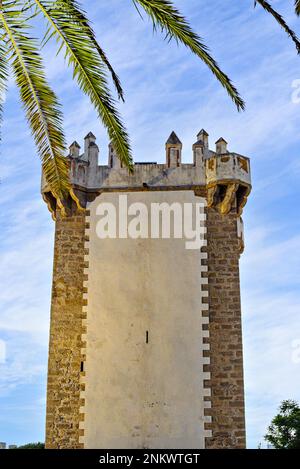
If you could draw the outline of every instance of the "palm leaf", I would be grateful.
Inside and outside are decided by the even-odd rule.
[[[6,59],[6,55],[7,51],[5,48],[4,44],[0,41],[0,126],[2,122],[3,110],[3,105],[5,97],[7,80],[8,80],[8,69]],[[0,133],[0,140],[1,138],[1,131]]]
[[[41,159],[45,177],[50,190],[56,199],[59,205],[63,210],[62,201],[70,190],[67,159],[63,156],[65,149],[65,142],[62,130],[62,115],[55,95],[46,81],[42,62],[36,41],[27,34],[28,27],[19,9],[11,9],[12,3],[9,3],[0,14],[0,21],[5,32],[5,39],[15,79],[20,91],[20,95]]]
[[[132,0],[137,9],[139,4],[152,19],[154,29],[160,28],[165,33],[168,39],[174,38],[177,42],[181,42],[202,60],[206,64],[222,85],[236,105],[239,110],[245,109],[245,105],[237,90],[232,83],[228,76],[221,70],[216,62],[211,56],[207,47],[202,40],[191,28],[186,20],[174,6],[170,0]]]
[[[110,73],[119,97],[124,102],[124,96],[122,87],[118,76],[114,70],[105,53],[103,49],[99,44],[97,40],[94,32],[85,13],[76,1],[72,0],[64,0],[65,7],[64,8],[67,14],[71,16],[74,21],[76,21],[81,28],[84,28],[85,32],[90,39],[94,46],[98,52],[101,59],[107,67]]]
[[[73,69],[73,74],[77,81],[80,87],[90,98],[108,132],[109,136],[120,159],[130,170],[133,166],[130,147],[129,138],[120,118],[113,99],[110,94],[107,80],[106,71],[102,63],[99,59],[99,53],[95,48],[89,32],[82,25],[75,16],[74,10],[70,11],[71,1],[66,2],[63,0],[33,0],[40,9],[51,26],[52,32],[59,44],[59,50],[64,49],[66,58]]]
[[[300,0],[295,0],[295,10],[297,15],[300,15]]]
[[[299,54],[300,52],[300,43],[298,38],[296,34],[287,24],[282,16],[272,7],[270,3],[264,0],[255,0],[254,5],[260,4],[264,10],[265,10],[273,16],[273,17],[278,23],[285,31],[290,37],[294,43]],[[298,11],[300,14],[300,0],[296,0],[296,12],[297,10],[297,3],[298,5]]]
[[[103,49],[99,44],[97,40],[94,32],[86,15],[86,14],[76,1],[72,0],[63,0],[64,6],[64,13],[71,17],[73,21],[77,22],[80,27],[85,30],[85,34],[87,35],[97,51],[98,51],[100,58],[106,66],[109,71],[111,75],[112,80],[118,93],[118,97],[124,102],[124,95],[120,80],[118,76],[114,70],[105,53]],[[49,39],[53,34],[53,30],[50,25],[50,27],[48,31],[49,35]],[[47,38],[46,41],[43,42],[47,42]]]

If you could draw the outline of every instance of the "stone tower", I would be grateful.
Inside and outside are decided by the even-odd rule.
[[[70,147],[69,161],[72,186],[84,209],[79,210],[72,201],[65,201],[67,215],[63,217],[43,180],[41,192],[56,222],[48,374],[46,444],[47,448],[199,448],[245,448],[244,388],[239,269],[239,257],[244,248],[241,214],[251,189],[249,158],[227,151],[227,142],[222,138],[217,141],[215,151],[210,150],[207,131],[201,130],[193,147],[193,163],[182,164],[182,143],[173,131],[166,143],[166,164],[136,163],[132,173],[122,166],[112,145],[109,146],[108,165],[98,165],[99,149],[91,132],[85,138],[83,155],[76,141]],[[176,207],[203,207],[200,219],[205,236],[200,249],[185,249],[185,240],[175,236],[169,238],[140,236],[128,237],[122,220],[112,220],[119,229],[117,238],[99,236],[99,221],[109,205],[120,207],[120,203],[136,210],[148,209],[147,222],[152,205],[164,204],[170,208],[170,220]]]

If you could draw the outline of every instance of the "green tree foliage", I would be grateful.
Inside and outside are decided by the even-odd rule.
[[[23,445],[17,447],[16,449],[45,449],[45,444],[41,442],[36,442],[38,443],[30,443]]]
[[[275,449],[300,449],[300,408],[297,402],[292,400],[284,400],[279,407],[279,412],[273,419],[266,435],[265,434],[265,439],[274,446]]]

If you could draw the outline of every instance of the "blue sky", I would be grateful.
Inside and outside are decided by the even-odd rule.
[[[93,22],[98,38],[108,54],[122,81],[126,95],[126,103],[119,106],[131,137],[135,160],[164,161],[164,143],[173,129],[184,143],[184,162],[192,161],[191,146],[199,129],[203,127],[210,133],[211,147],[221,135],[229,142],[229,149],[251,157],[253,190],[244,213],[246,249],[241,259],[241,270],[248,447],[254,448],[262,441],[265,431],[281,400],[289,398],[300,400],[300,363],[293,347],[300,341],[299,250],[300,246],[299,187],[300,168],[299,149],[300,104],[292,103],[293,81],[300,78],[300,60],[291,42],[268,15],[258,7],[254,10],[252,0],[238,2],[231,0],[175,0],[177,4],[212,50],[215,57],[237,85],[247,104],[247,112],[239,114],[224,91],[203,64],[182,47],[164,42],[161,34],[153,35],[151,25],[147,20],[141,21],[130,0],[103,0],[99,2],[84,0],[83,4]],[[0,441],[19,444],[44,439],[47,355],[54,224],[39,194],[40,174],[39,161],[19,103],[16,87],[11,80],[6,99],[0,162],[1,183],[0,188],[0,340],[6,344],[6,361],[0,364]],[[89,102],[77,88],[61,57],[55,58],[55,43],[45,49],[48,77],[63,103],[66,135],[69,143],[76,139],[81,144],[86,133],[91,130],[96,134],[101,154],[101,163],[106,165],[108,138]],[[278,0],[273,2],[300,34],[300,20],[292,14],[293,1]]]

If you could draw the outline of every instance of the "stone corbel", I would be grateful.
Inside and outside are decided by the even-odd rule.
[[[215,185],[211,187],[208,187],[207,192],[207,205],[209,208],[214,206],[215,202],[215,198],[217,191],[218,188],[217,185]]]
[[[56,200],[53,196],[51,192],[42,192],[42,197],[47,206],[48,209],[51,214],[53,221],[56,221]]]
[[[243,211],[243,209],[247,202],[248,197],[251,191],[251,186],[240,186],[239,190],[237,194],[237,212],[238,216],[241,216]]]
[[[243,184],[239,181],[233,181],[224,180],[207,186],[207,206],[216,208],[222,215],[227,215],[235,206],[237,211],[237,216],[240,216],[242,214],[243,208],[246,204],[248,196],[251,190],[251,186],[249,185]]]
[[[229,213],[232,207],[239,184],[235,183],[231,183],[227,185],[225,195],[222,201],[217,205],[217,209],[218,209],[220,213],[224,215]]]

